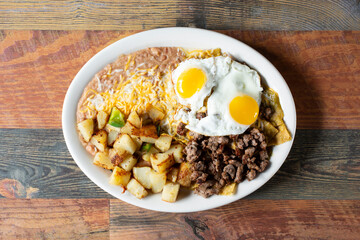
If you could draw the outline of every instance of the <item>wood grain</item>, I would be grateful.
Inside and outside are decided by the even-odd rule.
[[[329,129],[360,129],[360,123],[360,66],[360,32],[356,31],[326,32],[277,32],[255,31],[223,31],[221,32],[249,44],[270,60],[280,71],[289,85],[295,99],[298,117],[298,128],[314,129],[318,128]],[[135,32],[130,31],[0,31],[0,128],[60,128],[62,103],[67,89],[71,81],[82,66],[88,60],[97,52],[112,43]]]
[[[273,30],[360,30],[360,10],[358,0],[343,1],[331,0],[296,1],[288,0],[231,1],[211,0],[206,1],[174,0],[157,1],[151,0],[144,1],[136,0],[124,0],[112,1],[106,0],[56,1],[52,0],[38,1],[25,0],[19,1],[10,1],[0,0],[0,29],[31,29],[46,30],[50,29],[63,30],[77,30],[81,29],[104,30],[136,30],[178,26],[193,26],[211,29]]]
[[[54,200],[36,199],[29,200],[23,199],[0,199],[0,239],[14,239],[18,240],[23,239],[109,239],[109,200],[92,199],[84,200],[74,200],[58,199]]]
[[[360,200],[360,130],[298,130],[293,147],[287,159],[281,168],[271,180],[254,193],[246,198],[251,199],[355,199]],[[0,190],[0,197],[13,198],[111,198],[111,196],[91,182],[81,171],[71,157],[64,142],[61,130],[29,129],[0,129]]]
[[[360,201],[340,200],[241,200],[226,206],[208,211],[186,214],[176,214],[155,212],[138,208],[117,200],[110,200],[110,239],[117,239],[231,239],[349,239],[358,239],[360,232]]]

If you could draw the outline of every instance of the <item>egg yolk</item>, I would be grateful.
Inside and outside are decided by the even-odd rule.
[[[259,112],[259,108],[257,103],[254,98],[253,98],[249,96],[246,95],[242,96],[238,96],[232,99],[232,100],[229,105],[229,109],[231,117],[237,122],[244,125],[249,125],[253,123],[257,118]]]
[[[182,72],[177,80],[177,90],[179,94],[182,98],[189,98],[191,97],[198,91],[202,88],[206,81],[206,75],[201,69],[197,68],[191,68]]]

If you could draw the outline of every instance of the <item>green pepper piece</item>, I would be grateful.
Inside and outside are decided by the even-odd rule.
[[[125,125],[124,114],[119,110],[115,107],[113,107],[109,118],[108,124],[114,127],[123,127]]]
[[[157,127],[157,135],[160,136],[160,134],[161,128],[159,124]]]
[[[152,146],[152,144],[150,143],[144,143],[142,146],[141,150],[144,151],[149,152]]]

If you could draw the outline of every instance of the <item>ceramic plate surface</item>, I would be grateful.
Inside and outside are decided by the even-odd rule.
[[[237,61],[244,62],[252,68],[258,71],[267,84],[279,94],[281,105],[284,111],[286,124],[294,139],[296,127],[296,114],[294,101],[291,93],[284,79],[274,66],[264,57],[259,53],[245,44],[228,36],[211,31],[193,28],[162,28],[138,33],[122,39],[105,48],[93,57],[85,64],[72,81],[64,100],[62,118],[62,126],[65,140],[68,148],[73,158],[81,170],[97,185],[105,191],[117,198],[128,203],[147,209],[166,212],[190,212],[210,209],[225,205],[249,195],[267,182],[278,170],[285,160],[293,144],[293,140],[278,146],[274,147],[270,161],[271,163],[267,170],[260,174],[252,181],[245,181],[239,184],[236,194],[232,196],[213,196],[207,199],[194,194],[190,191],[181,190],[178,200],[174,203],[168,203],[161,200],[161,194],[153,194],[141,200],[137,199],[128,192],[122,193],[121,187],[108,184],[111,172],[100,168],[92,164],[93,157],[85,151],[79,140],[76,129],[76,114],[77,104],[85,87],[95,74],[108,64],[115,61],[119,55],[126,54],[149,47],[163,47],[167,46],[180,47],[187,49],[202,49],[221,48],[223,52],[229,52]]]

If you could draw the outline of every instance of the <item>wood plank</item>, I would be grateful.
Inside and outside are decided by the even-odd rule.
[[[271,180],[254,193],[247,197],[247,199],[360,199],[360,130],[298,130],[293,147],[287,159],[281,168]],[[13,198],[111,198],[111,196],[98,187],[87,178],[76,165],[68,152],[60,129],[0,129],[0,190],[0,197]]]
[[[49,200],[39,199],[34,199],[30,200],[24,199],[0,199],[0,239],[7,239],[86,239],[109,239],[109,200],[105,199],[72,200],[60,199],[53,199]]]
[[[247,43],[269,59],[281,72],[289,85],[294,96],[297,108],[298,118],[298,128],[351,129],[360,129],[360,82],[359,73],[360,65],[360,32],[325,32],[277,32],[255,31],[221,31],[226,34]],[[61,128],[61,112],[64,96],[71,81],[83,64],[104,47],[128,35],[136,32],[130,31],[0,31],[0,127],[5,128]]]
[[[359,30],[360,13],[358,1],[316,0],[309,2],[286,0],[277,0],[269,1],[263,0],[255,1],[223,1],[219,0],[197,1],[187,1],[173,0],[159,1],[121,0],[117,1],[101,0],[63,1],[47,0],[39,2],[27,0],[17,1],[10,1],[0,0],[0,29],[33,29],[46,30],[50,29],[65,30],[73,29],[112,30],[136,30],[178,26],[193,26],[211,29],[278,30]]]
[[[241,200],[220,208],[201,212],[181,214],[164,213],[141,209],[117,200],[110,200],[110,239],[217,239],[338,239],[358,239],[360,232],[360,200],[341,200]]]

